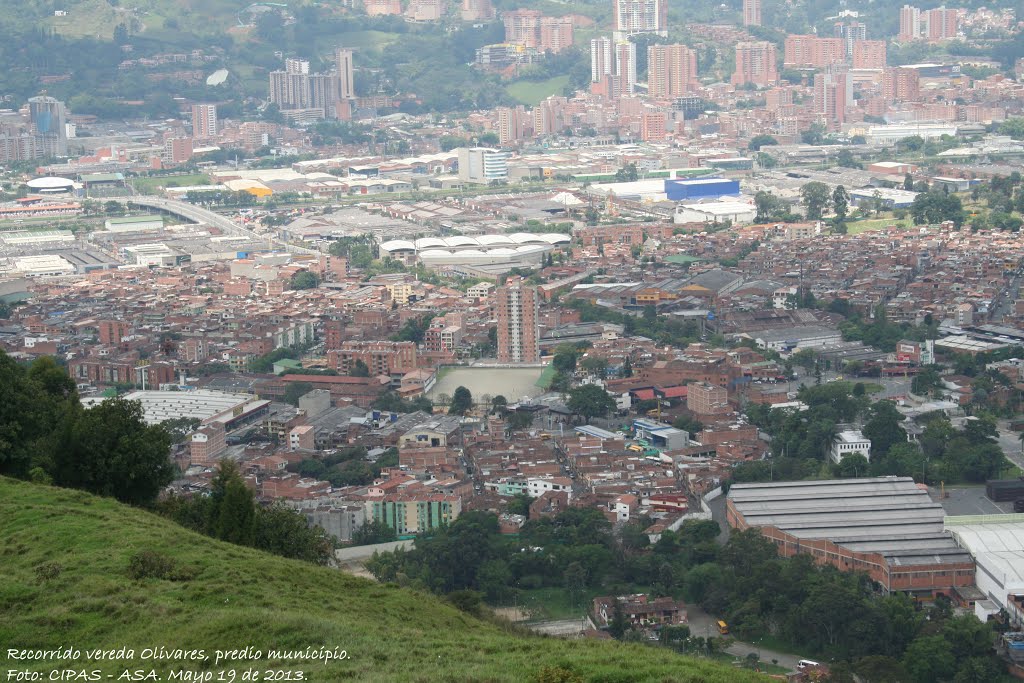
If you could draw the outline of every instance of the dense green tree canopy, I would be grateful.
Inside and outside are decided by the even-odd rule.
[[[135,504],[150,504],[173,477],[173,468],[169,459],[170,436],[161,425],[146,425],[141,404],[114,397],[81,412],[70,428],[67,441],[54,456],[53,480],[59,485],[82,489]]]
[[[587,419],[604,416],[615,409],[616,405],[614,400],[603,387],[592,384],[587,384],[570,390],[567,405],[573,412]]]
[[[449,407],[449,414],[454,415],[463,415],[471,410],[473,406],[473,400],[471,392],[465,386],[458,386],[454,392]]]

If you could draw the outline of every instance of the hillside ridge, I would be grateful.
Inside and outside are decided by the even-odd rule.
[[[231,681],[249,669],[264,675],[268,669],[292,672],[292,681],[530,681],[546,667],[564,667],[587,681],[734,682],[764,680],[757,674],[643,645],[567,640],[523,635],[519,629],[478,620],[435,597],[213,540],[186,530],[159,516],[78,491],[48,487],[0,477],[0,560],[6,580],[0,583],[0,639],[5,649],[79,650],[79,659],[8,661],[8,668],[45,672],[61,669],[99,673],[103,680],[126,680],[124,671],[153,676],[146,680],[171,680],[169,673]],[[86,661],[87,650],[119,650],[113,657]],[[334,658],[300,656],[309,650],[335,653]],[[279,660],[267,659],[270,649],[293,652]],[[242,650],[241,658],[219,657],[215,653]],[[245,648],[260,652],[258,659],[244,656]],[[161,648],[171,654],[158,659]],[[217,679],[220,669],[229,677]]]

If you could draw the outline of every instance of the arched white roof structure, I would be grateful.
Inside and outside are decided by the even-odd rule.
[[[416,251],[416,246],[412,241],[396,239],[385,242],[380,245],[380,249],[392,253],[399,251]]]
[[[475,238],[464,236],[450,236],[443,239],[446,245],[454,247],[461,246],[478,246],[479,242]]]
[[[502,235],[491,234],[487,235],[482,235],[476,238],[478,243],[485,246],[500,245],[510,245],[515,243],[506,235]]]
[[[71,191],[74,186],[74,181],[68,178],[43,176],[27,181],[26,186],[32,190],[42,192],[52,192]]]
[[[540,239],[552,245],[561,244],[572,242],[570,236],[556,233],[545,233],[540,235],[539,234]]]
[[[533,233],[514,233],[508,236],[512,241],[518,244],[535,243],[543,241],[539,236]]]
[[[421,250],[433,248],[435,247],[443,249],[449,245],[443,240],[439,238],[428,237],[415,240],[415,247]]]

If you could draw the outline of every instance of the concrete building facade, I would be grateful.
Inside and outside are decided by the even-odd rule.
[[[524,286],[520,279],[515,279],[498,289],[496,298],[498,362],[503,363],[535,363],[540,361],[538,310],[539,302],[536,288]]]

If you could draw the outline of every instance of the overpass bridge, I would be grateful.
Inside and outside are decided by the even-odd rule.
[[[117,201],[130,205],[159,210],[179,217],[195,223],[199,223],[217,228],[226,234],[245,237],[257,241],[267,240],[268,236],[259,234],[246,228],[227,217],[204,208],[186,202],[159,197],[138,195],[129,197],[118,198]],[[318,256],[323,254],[316,250],[290,244],[277,238],[270,238],[273,245],[292,253]]]

